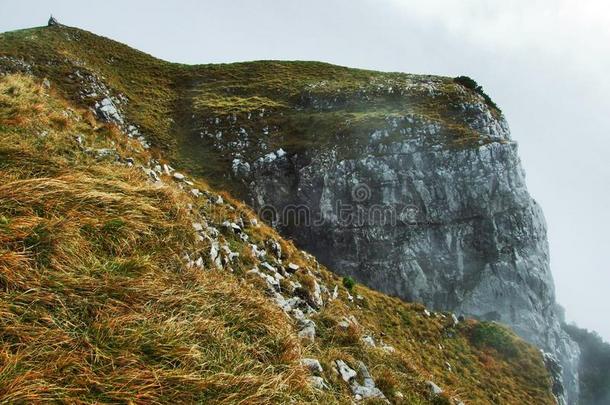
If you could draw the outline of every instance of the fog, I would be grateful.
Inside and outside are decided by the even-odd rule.
[[[125,1],[107,0],[103,2],[0,0],[0,31],[43,25],[51,13],[66,25],[77,26],[117,40],[166,60],[188,63],[227,62],[260,59],[319,60],[352,67],[454,76],[465,74],[476,79],[504,111],[512,130],[513,138],[518,141],[530,192],[541,204],[548,222],[551,263],[559,301],[567,310],[567,317],[582,326],[597,331],[610,342],[610,273],[606,252],[610,247],[610,168],[606,160],[610,145],[609,133],[610,125],[610,3],[599,1],[518,0],[509,2],[482,0],[435,1],[431,0],[267,1]]]

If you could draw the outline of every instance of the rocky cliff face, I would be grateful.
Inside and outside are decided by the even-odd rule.
[[[466,124],[482,139],[465,147],[445,143],[446,128],[417,114],[388,118],[383,125],[371,130],[367,141],[358,145],[343,145],[327,150],[310,150],[300,154],[280,153],[258,161],[248,175],[252,204],[285,234],[316,255],[321,261],[341,274],[354,276],[357,280],[376,289],[412,301],[420,301],[438,309],[508,324],[520,335],[562,359],[564,388],[574,399],[578,390],[577,369],[578,349],[560,327],[549,263],[545,221],[541,209],[528,193],[515,142],[511,140],[508,125],[500,115],[496,117],[482,100],[461,107],[469,119]]]

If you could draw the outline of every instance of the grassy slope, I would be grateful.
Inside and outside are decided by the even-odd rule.
[[[144,164],[158,151],[144,151],[139,143],[127,139],[115,127],[98,122],[70,98],[69,81],[50,92],[28,76],[12,75],[0,80],[0,279],[0,401],[10,403],[62,398],[67,401],[101,402],[132,401],[142,403],[180,401],[233,402],[350,402],[348,386],[332,371],[332,360],[343,359],[354,367],[357,359],[365,362],[385,395],[394,403],[443,403],[456,396],[467,403],[553,403],[549,391],[550,383],[538,352],[499,326],[465,322],[453,329],[450,319],[439,315],[427,317],[420,305],[408,304],[357,285],[353,294],[363,298],[350,302],[340,280],[282,239],[286,259],[312,271],[293,276],[309,287],[312,275],[332,289],[339,285],[339,298],[328,303],[314,318],[319,328],[314,343],[296,337],[296,324],[267,299],[267,290],[260,280],[245,273],[259,262],[250,252],[249,246],[230,232],[219,237],[241,255],[230,271],[218,271],[206,260],[203,270],[184,266],[183,252],[204,251],[210,247],[197,240],[190,223],[204,220],[219,227],[225,219],[252,218],[253,212],[224,193],[226,204],[219,205],[185,192],[168,177],[162,187],[150,184],[141,170],[87,152],[87,148],[115,148],[118,154]],[[297,361],[302,357],[320,358],[330,390],[312,390],[306,383],[306,373]],[[252,243],[263,245],[270,237],[281,238],[265,225],[246,229]],[[122,89],[135,104],[136,95],[154,91],[168,95],[166,107],[172,103],[172,92],[163,88],[143,89],[136,83],[133,89]],[[397,349],[392,353],[365,345],[361,339],[364,333]],[[431,379],[447,391],[443,397],[431,398],[423,381]],[[35,73],[61,81],[60,66],[51,65],[48,71]],[[359,323],[343,330],[338,323],[351,314]],[[149,65],[177,68],[140,54]],[[37,35],[57,36],[55,31],[35,30]],[[196,187],[215,195],[200,179]],[[171,138],[160,126],[158,139]],[[120,80],[104,73],[108,81]],[[52,52],[41,45],[39,52]]]

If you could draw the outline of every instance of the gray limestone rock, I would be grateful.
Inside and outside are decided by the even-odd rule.
[[[301,364],[306,368],[313,374],[320,374],[324,371],[320,363],[317,359],[309,358],[304,358],[302,359],[301,360]]]
[[[342,379],[346,382],[348,382],[357,376],[357,375],[356,371],[351,368],[342,360],[336,360],[335,362],[337,366],[338,371]]]
[[[439,395],[443,393],[443,390],[437,385],[434,382],[430,381],[426,381],[426,383],[430,389],[431,393],[434,395]]]
[[[578,391],[577,372],[579,349],[561,328],[561,316],[557,310],[553,280],[550,272],[545,220],[541,209],[528,193],[516,143],[511,140],[507,123],[501,115],[494,115],[484,104],[462,105],[470,114],[466,124],[481,139],[467,146],[456,146],[448,142],[442,125],[413,114],[389,118],[371,133],[366,142],[353,145],[348,154],[338,146],[287,154],[280,159],[263,159],[253,167],[249,177],[251,204],[260,211],[269,206],[279,215],[273,218],[274,226],[333,270],[383,292],[411,301],[422,302],[436,311],[449,311],[480,319],[497,321],[511,326],[520,336],[557,356],[563,367],[563,383],[569,396],[575,398]],[[280,215],[290,207],[305,207],[308,216],[305,221],[290,221]]]

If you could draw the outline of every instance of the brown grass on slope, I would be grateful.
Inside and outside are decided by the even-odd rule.
[[[0,403],[27,403],[61,399],[65,402],[110,403],[134,401],[138,403],[201,402],[261,403],[290,401],[307,397],[303,371],[297,362],[301,348],[285,315],[258,292],[249,288],[230,274],[203,272],[185,267],[180,255],[193,246],[193,236],[187,196],[172,187],[155,187],[134,170],[106,163],[66,166],[65,156],[56,152],[74,140],[50,133],[45,136],[58,137],[53,156],[35,148],[36,135],[29,133],[28,147],[19,148],[22,130],[34,132],[41,121],[27,117],[17,120],[3,108],[3,127],[10,125],[11,131],[3,131],[0,149],[0,255]],[[8,80],[34,87],[33,96],[40,90],[24,77]],[[47,171],[50,166],[56,177],[37,177],[31,175]],[[0,95],[6,96],[6,86],[0,86]]]

